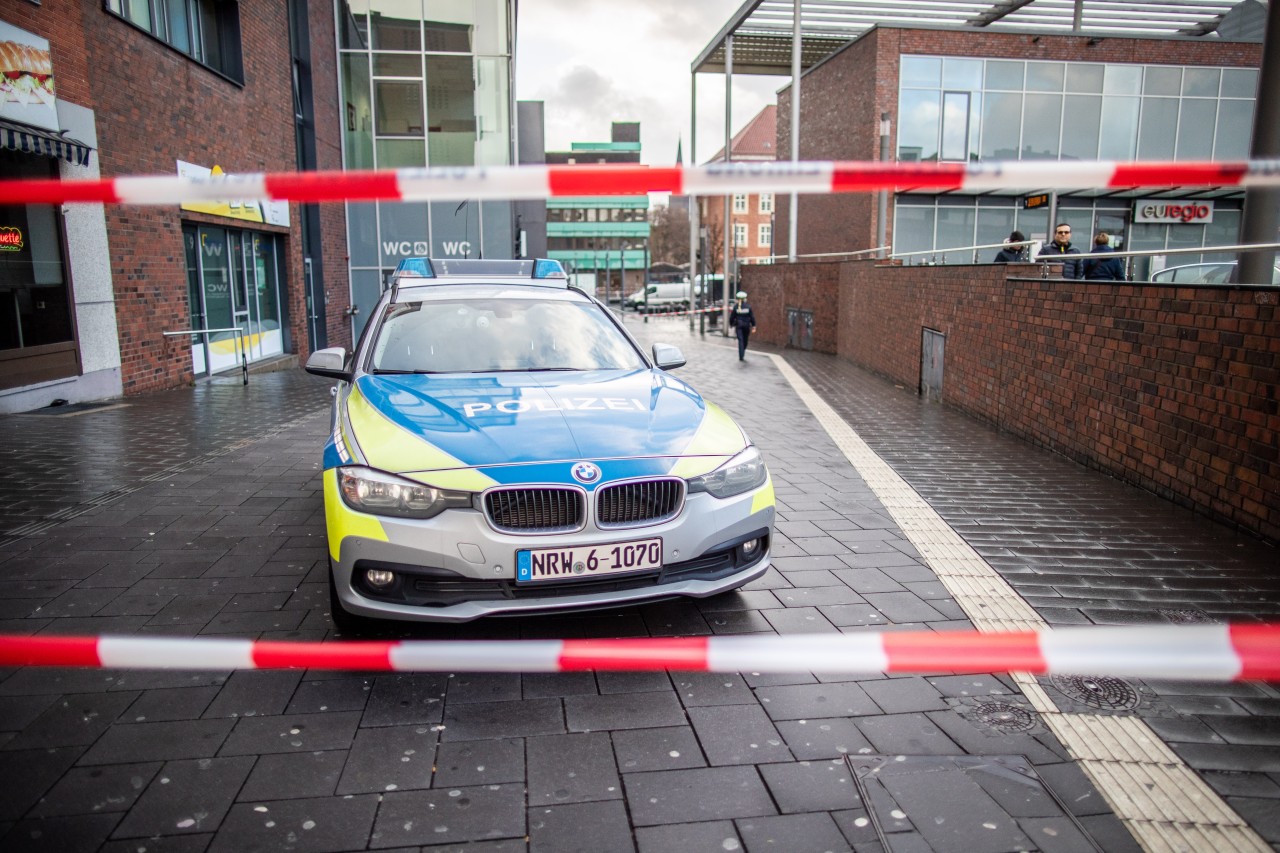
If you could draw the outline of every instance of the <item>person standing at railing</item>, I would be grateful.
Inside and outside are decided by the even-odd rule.
[[[1094,246],[1091,256],[1081,261],[1083,277],[1088,280],[1106,280],[1123,281],[1125,277],[1124,265],[1121,259],[1116,257],[1105,257],[1108,253],[1114,253],[1114,249],[1109,244],[1110,238],[1106,231],[1099,231],[1094,238]],[[1094,254],[1104,256],[1095,258]]]
[[[1025,244],[1025,236],[1019,230],[1014,230],[1005,241],[1005,246],[1001,248],[995,257],[994,263],[1016,263],[1027,261],[1027,248]]]
[[[1037,261],[1056,262],[1061,263],[1063,268],[1062,275],[1064,279],[1079,279],[1083,277],[1080,266],[1080,251],[1071,244],[1072,229],[1068,223],[1059,223],[1055,228],[1053,241],[1044,246],[1037,257]]]

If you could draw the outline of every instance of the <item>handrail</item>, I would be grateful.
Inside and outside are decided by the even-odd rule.
[[[846,257],[880,252],[890,248],[889,246],[881,246],[876,248],[845,252],[818,253],[800,254],[795,257],[799,258]],[[779,259],[787,259],[789,255],[771,255],[759,257],[738,258],[736,263],[746,265],[758,265],[762,262],[767,261],[772,262]]]
[[[236,353],[240,358],[243,380],[242,384],[247,386],[249,373],[247,366],[247,333],[239,327],[232,327],[228,328],[208,329],[194,329],[171,331],[166,331],[161,334],[165,337],[171,337],[200,334],[206,336],[206,343],[208,334],[234,332],[235,349]],[[242,336],[245,340],[242,347]]]

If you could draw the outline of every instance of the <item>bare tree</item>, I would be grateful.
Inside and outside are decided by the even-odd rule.
[[[655,206],[650,211],[650,248],[651,262],[655,263],[662,262],[674,264],[683,264],[688,260],[689,222],[687,211],[682,209],[673,209],[668,206]]]

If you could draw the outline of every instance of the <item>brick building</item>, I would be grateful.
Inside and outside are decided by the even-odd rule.
[[[351,340],[342,312],[347,303],[345,223],[341,207],[228,203],[146,207],[72,205],[5,210],[2,224],[25,234],[24,248],[0,257],[0,289],[6,290],[0,336],[0,411],[24,411],[62,399],[73,403],[172,387],[234,365],[238,336],[250,361],[268,361]],[[315,0],[243,4],[193,0],[165,3],[163,15],[151,15],[153,5],[94,0],[0,0],[0,41],[13,41],[46,58],[55,84],[42,100],[47,116],[9,97],[0,113],[8,132],[0,134],[0,176],[84,178],[117,176],[268,172],[340,168],[335,71],[328,59],[335,54],[332,4]],[[165,337],[167,331],[233,327],[245,333]]]
[[[738,263],[757,261],[773,256],[773,241],[775,202],[774,193],[733,194],[729,199],[730,249],[729,268],[735,270]],[[736,162],[766,162],[775,160],[777,149],[777,105],[768,105],[750,120],[731,140],[729,160]],[[710,234],[721,234],[719,244],[723,247],[724,200],[719,197],[699,197],[699,218]],[[707,163],[725,162],[725,153],[722,147]],[[724,253],[722,248],[709,254],[717,259]],[[717,272],[724,267],[717,264]]]

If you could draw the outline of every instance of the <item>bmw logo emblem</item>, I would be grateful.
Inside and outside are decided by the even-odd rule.
[[[599,480],[601,476],[601,471],[596,465],[586,462],[580,462],[573,466],[571,472],[573,477],[578,481],[585,484],[590,484]]]

